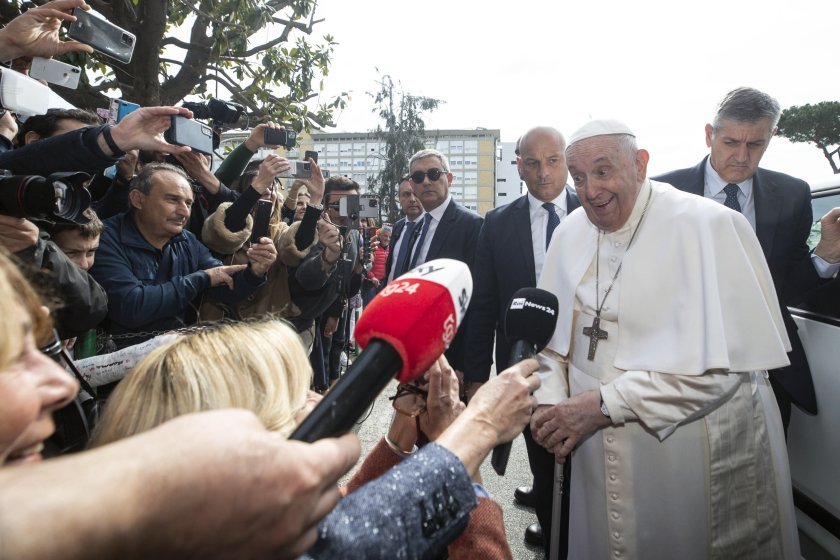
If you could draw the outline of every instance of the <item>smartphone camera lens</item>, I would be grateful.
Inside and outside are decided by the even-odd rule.
[[[121,40],[124,45],[131,46],[133,43],[133,37],[127,34],[122,34]]]

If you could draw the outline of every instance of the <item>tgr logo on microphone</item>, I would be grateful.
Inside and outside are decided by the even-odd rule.
[[[543,312],[547,313],[552,316],[555,316],[555,311],[552,307],[548,306],[541,305],[530,301],[525,298],[514,298],[511,302],[510,309],[512,310],[523,309],[527,307],[536,309]]]

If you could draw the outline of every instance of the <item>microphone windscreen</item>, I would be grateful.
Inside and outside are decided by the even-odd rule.
[[[354,338],[363,349],[372,339],[381,339],[393,346],[401,358],[403,366],[396,378],[402,382],[409,382],[426,371],[450,344],[466,313],[472,293],[472,278],[467,264],[451,259],[436,259],[419,266],[389,283],[365,308],[356,324]]]
[[[519,289],[513,296],[506,313],[504,329],[507,340],[512,343],[518,340],[526,341],[535,345],[537,352],[541,351],[549,342],[555,330],[558,313],[558,299],[553,293],[537,288],[529,287]]]

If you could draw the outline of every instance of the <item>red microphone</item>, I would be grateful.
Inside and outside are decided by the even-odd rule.
[[[445,350],[451,342],[466,313],[472,293],[472,278],[467,264],[451,259],[438,259],[424,263],[389,283],[367,306],[356,324],[355,339],[364,350],[349,369],[291,435],[289,439],[310,442],[327,437],[334,437],[349,431],[395,374],[400,382],[410,382],[424,373]]]

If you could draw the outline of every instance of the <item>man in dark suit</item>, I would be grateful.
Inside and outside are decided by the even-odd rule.
[[[477,387],[488,380],[492,363],[494,337],[496,346],[495,361],[497,368],[508,367],[511,346],[504,335],[503,322],[507,307],[514,293],[522,287],[535,287],[543,266],[548,243],[555,228],[566,215],[581,204],[574,190],[566,187],[568,175],[565,158],[565,140],[555,128],[539,127],[530,130],[520,138],[517,147],[517,164],[520,176],[527,186],[528,193],[509,204],[490,211],[487,215],[479,237],[474,273],[475,281],[470,323],[465,342],[466,350],[464,373],[469,395]],[[534,478],[533,488],[518,488],[514,497],[521,503],[535,507],[539,522],[526,529],[526,541],[533,544],[544,542],[548,553],[551,517],[554,457],[531,439],[530,431],[527,427],[524,433],[530,465]],[[565,537],[561,534],[560,559],[565,557]]]
[[[823,229],[823,237],[813,252],[809,251],[807,241],[813,222],[809,185],[805,181],[780,173],[759,168],[759,162],[776,131],[781,112],[778,102],[769,95],[751,88],[739,88],[728,93],[720,104],[712,124],[706,124],[705,132],[710,154],[695,167],[670,172],[653,179],[671,184],[682,190],[716,200],[743,214],[752,225],[760,242],[775,285],[792,348],[789,354],[791,366],[770,371],[770,381],[775,394],[786,431],[790,420],[792,402],[811,414],[817,414],[817,404],[809,367],[795,324],[787,308],[810,290],[818,286],[823,278],[832,278],[840,268],[840,254],[831,242],[836,236],[837,224]]]
[[[404,176],[398,186],[398,198],[404,217],[397,221],[393,228],[391,243],[391,250],[386,261],[386,283],[399,276],[407,270],[406,266],[410,263],[407,258],[417,238],[414,234],[417,226],[423,215],[423,208],[413,191],[409,176]],[[403,236],[403,232],[409,235]]]
[[[408,262],[407,270],[423,263],[440,258],[448,258],[463,261],[472,271],[479,233],[483,220],[478,214],[463,207],[452,199],[449,190],[453,177],[446,156],[435,149],[424,149],[414,154],[409,161],[409,179],[415,195],[419,200],[425,212]],[[463,372],[464,334],[470,319],[469,312],[445,354],[451,366],[458,372]]]

